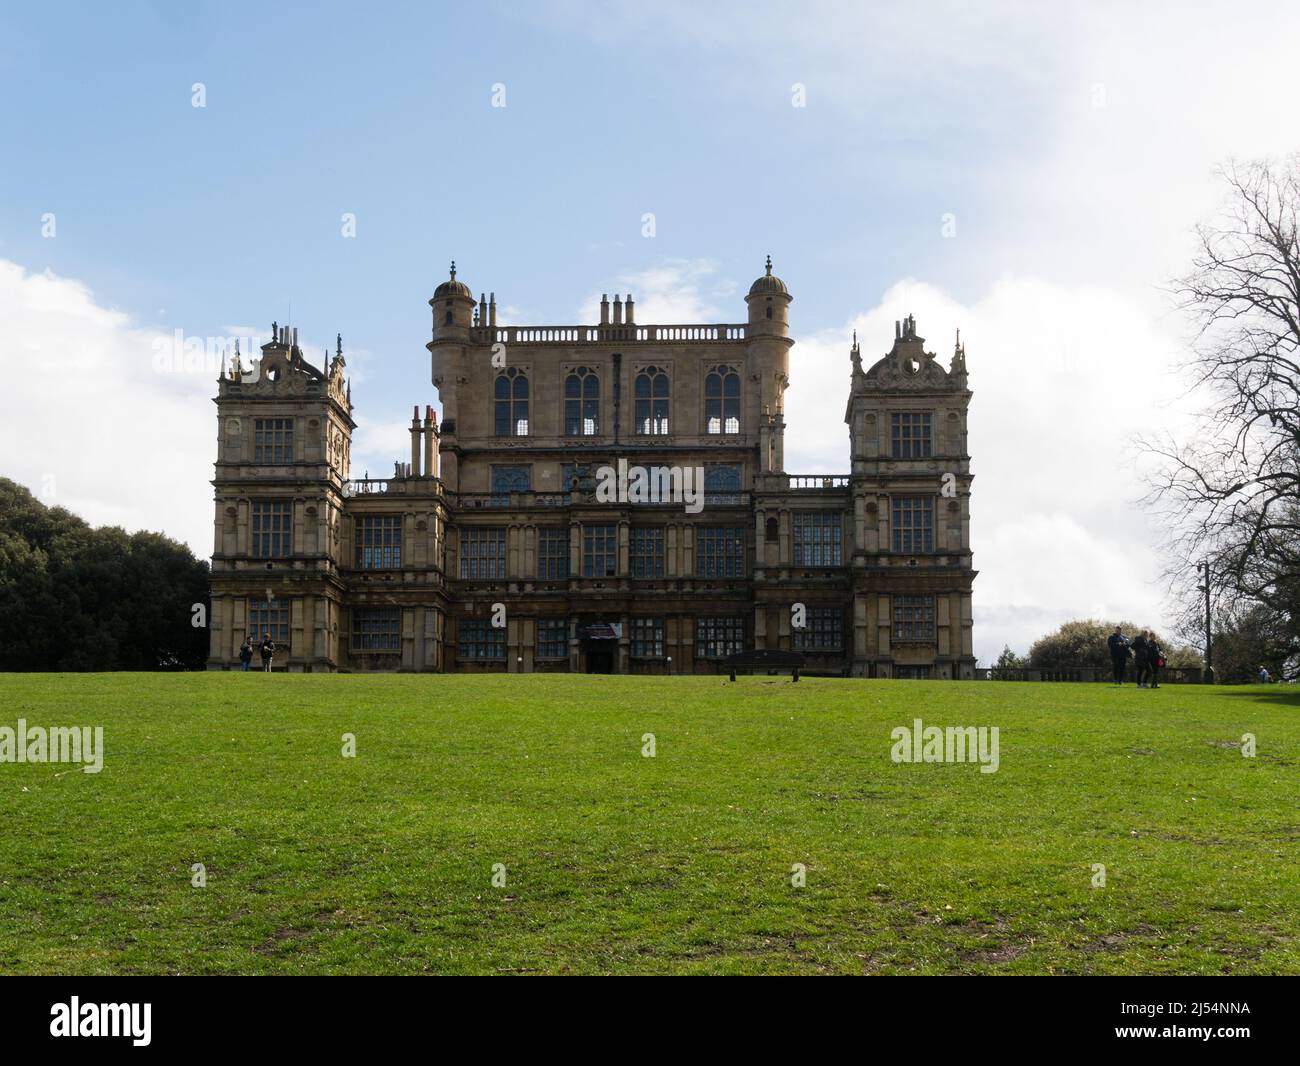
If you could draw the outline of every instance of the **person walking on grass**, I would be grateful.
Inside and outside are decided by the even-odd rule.
[[[275,650],[275,644],[272,640],[269,632],[266,632],[259,649],[262,661],[262,667],[264,672],[272,672],[273,657]]]
[[[245,672],[249,671],[253,654],[253,648],[251,642],[251,638],[246,636],[239,649],[239,657],[241,664],[241,670]]]
[[[1147,631],[1148,676],[1148,688],[1154,689],[1160,687],[1158,683],[1159,669],[1167,665],[1162,652],[1154,633]]]
[[[1125,666],[1128,658],[1131,654],[1131,649],[1128,639],[1123,635],[1121,626],[1117,625],[1112,635],[1108,638],[1107,643],[1112,663],[1114,677],[1113,685],[1122,685],[1124,681]]]
[[[1149,660],[1148,651],[1149,647],[1146,632],[1141,630],[1133,640],[1131,645],[1134,658],[1134,665],[1136,677],[1136,688],[1146,688],[1149,675]]]

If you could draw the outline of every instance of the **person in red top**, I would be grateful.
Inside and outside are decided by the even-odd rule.
[[[1148,634],[1141,630],[1131,643],[1136,677],[1136,684],[1138,688],[1148,687],[1148,680],[1150,676],[1149,649]]]
[[[1161,649],[1153,633],[1149,632],[1145,635],[1147,639],[1147,670],[1149,678],[1148,687],[1153,689],[1160,687],[1158,683],[1158,670],[1165,665],[1165,660]]]

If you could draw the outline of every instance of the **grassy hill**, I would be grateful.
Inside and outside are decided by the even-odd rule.
[[[378,676],[270,676],[255,674],[0,675],[0,725],[103,725],[107,758],[99,775],[58,764],[0,764],[0,971],[39,973],[325,973],[340,972],[1300,973],[1300,695],[1285,687],[1135,689],[1070,685],[701,678]],[[974,765],[892,763],[890,731],[919,717],[927,724],[1000,727],[1000,770],[985,775]],[[1257,736],[1258,756],[1245,759],[1238,745],[1245,732]],[[206,865],[207,887],[191,887],[193,863]],[[342,758],[343,733],[356,734],[356,758]],[[1106,887],[1092,888],[1095,863],[1106,865]],[[795,863],[806,866],[806,886],[791,885]],[[655,734],[655,757],[642,756],[645,733]],[[505,886],[493,887],[494,864],[504,865]]]

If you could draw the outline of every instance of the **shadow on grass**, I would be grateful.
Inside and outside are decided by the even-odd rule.
[[[1250,698],[1257,702],[1275,703],[1294,708],[1300,709],[1300,685],[1272,684],[1274,685],[1215,686],[1216,694],[1239,698]]]

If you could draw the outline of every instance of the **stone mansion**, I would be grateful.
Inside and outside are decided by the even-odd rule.
[[[656,325],[637,323],[633,297],[602,299],[599,324],[566,326],[497,325],[495,295],[476,298],[455,272],[433,292],[430,358],[442,414],[416,406],[410,426],[410,450],[387,479],[352,479],[349,463],[353,410],[341,344],[320,369],[307,360],[291,329],[277,327],[250,371],[237,358],[219,377],[209,668],[236,669],[241,641],[270,632],[278,646],[275,666],[292,671],[430,671],[711,673],[734,651],[790,649],[806,656],[806,673],[842,676],[961,679],[974,677],[967,370],[960,342],[946,368],[926,349],[912,317],[896,324],[891,348],[864,367],[855,335],[845,368],[851,452],[848,476],[786,472],[784,394],[790,382],[789,290],[769,262],[746,295],[746,321],[732,324]],[[675,492],[625,492],[627,474]]]

